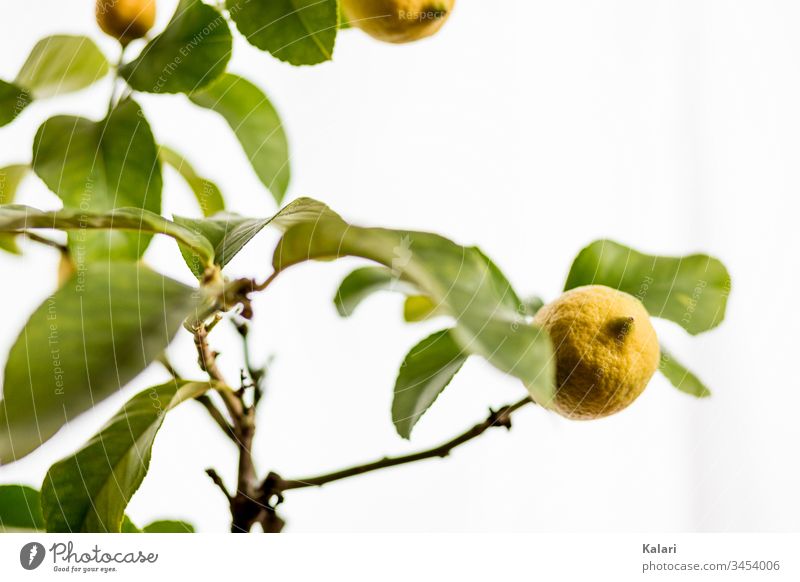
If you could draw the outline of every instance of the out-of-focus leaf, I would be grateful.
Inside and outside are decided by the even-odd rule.
[[[103,212],[123,207],[141,208],[159,214],[161,207],[162,176],[157,148],[151,130],[138,104],[127,99],[116,107],[104,121],[96,122],[77,117],[59,116],[47,120],[39,129],[34,140],[33,155],[33,169],[46,185],[62,199],[66,207],[96,212]],[[71,235],[69,241],[73,257],[79,265],[88,260],[128,259],[135,260],[145,252],[151,237],[143,232],[129,233],[110,230],[100,233],[85,233],[80,231]]]
[[[121,526],[120,533],[142,533],[142,530],[137,527],[127,515],[125,515],[122,522]]]
[[[272,222],[284,226],[296,220],[300,220],[319,209],[319,204],[307,199],[300,199],[289,204],[270,218],[246,218],[232,213],[222,213],[206,219],[197,219],[174,216],[176,224],[195,233],[199,237],[209,241],[214,250],[214,262],[221,267],[225,266],[244,246],[266,226]],[[203,274],[202,261],[198,261],[193,250],[182,248],[182,254],[188,266],[198,277]]]
[[[12,121],[31,103],[33,99],[30,93],[26,89],[15,84],[0,80],[0,127],[6,125]]]
[[[190,94],[191,101],[200,106],[215,111],[225,119],[234,132],[259,179],[270,191],[276,202],[281,203],[289,186],[290,178],[290,166],[288,142],[278,113],[265,94],[256,86],[242,77],[226,73],[215,82],[201,91]]]
[[[273,268],[279,272],[295,264],[314,259],[333,259],[344,256],[362,257],[386,266],[427,295],[454,319],[453,337],[464,352],[481,355],[497,368],[521,379],[537,402],[549,407],[554,393],[554,373],[551,342],[546,333],[526,320],[525,311],[507,280],[477,249],[460,246],[445,238],[429,233],[358,227],[347,223],[325,206],[302,221],[297,222],[286,231],[273,256]]]
[[[163,161],[176,169],[187,183],[194,194],[204,216],[209,217],[225,210],[225,204],[221,192],[215,183],[198,175],[194,169],[185,158],[172,149],[165,146],[160,146],[160,156]]]
[[[232,37],[224,16],[215,8],[198,0],[180,0],[176,11],[164,31],[148,43],[137,58],[121,67],[120,73],[133,88],[139,91],[154,93],[188,93],[208,85],[224,72],[231,55]]]
[[[392,409],[392,419],[398,434],[408,440],[415,425],[461,368],[468,356],[455,340],[448,329],[437,332],[426,338],[411,349],[402,365],[395,385]]]
[[[56,211],[42,211],[21,205],[0,206],[0,233],[25,231],[33,229],[82,230],[109,230],[132,231],[166,235],[187,246],[198,256],[201,267],[213,265],[214,249],[209,241],[202,235],[149,211],[137,208],[122,208],[106,212],[86,212],[69,208]]]
[[[661,358],[659,368],[661,372],[678,390],[698,398],[703,398],[711,396],[710,390],[703,384],[701,380],[672,356],[662,345],[661,348]]]
[[[110,68],[107,59],[92,40],[86,36],[52,35],[38,41],[20,70],[16,80],[16,84],[30,91],[35,98],[44,98],[80,90],[92,84],[106,76]]]
[[[671,257],[647,255],[615,242],[607,240],[601,240],[593,243],[579,253],[572,266],[564,290],[591,284],[603,285],[621,290],[640,299],[650,314],[677,323],[692,335],[712,329],[721,323],[724,318],[727,300],[731,286],[731,279],[725,266],[718,260],[710,256],[698,254],[681,257]]]
[[[446,311],[440,310],[436,304],[428,296],[422,295],[409,295],[404,302],[403,313],[404,320],[409,323],[413,323],[425,321],[437,315],[447,315]]]
[[[24,532],[43,531],[45,528],[40,505],[40,495],[38,491],[30,487],[22,485],[0,485],[0,532],[6,533],[15,532]]]
[[[64,533],[85,532],[116,533],[122,530],[125,508],[148,472],[153,443],[167,413],[183,401],[196,397],[208,389],[208,384],[173,381],[166,384],[153,387],[137,394],[79,451],[53,465],[45,477],[42,488],[42,509],[48,532]]]
[[[534,316],[545,304],[543,300],[539,297],[535,296],[531,296],[526,298],[523,303],[525,307],[527,315]]]
[[[391,270],[384,267],[370,267],[358,268],[345,277],[339,287],[334,298],[334,303],[340,315],[344,317],[349,317],[360,303],[373,294],[380,291],[395,291],[408,294],[415,292],[415,288],[393,274]]]
[[[142,529],[143,533],[195,533],[195,527],[187,522],[171,520],[158,520],[149,524]]]
[[[50,438],[66,423],[125,386],[163,352],[186,318],[194,314],[196,302],[195,290],[157,273],[140,263],[103,261],[89,264],[84,270],[80,270],[33,313],[11,349],[5,368],[0,416],[0,463],[9,463],[25,456]]]
[[[28,165],[13,165],[0,169],[0,205],[5,205],[13,203],[19,186],[30,169]],[[19,249],[16,240],[16,236],[12,234],[0,234],[0,249],[4,250],[13,254],[19,254]]]
[[[339,10],[337,0],[227,0],[227,8],[237,27],[250,43],[262,50],[266,50],[279,59],[295,65],[311,65],[323,62],[331,59],[339,26]]]

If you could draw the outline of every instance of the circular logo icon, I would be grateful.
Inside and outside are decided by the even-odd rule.
[[[46,554],[44,546],[37,542],[30,542],[23,546],[20,552],[20,562],[23,568],[27,570],[34,570],[42,564]]]

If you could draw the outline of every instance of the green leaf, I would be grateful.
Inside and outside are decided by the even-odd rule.
[[[215,183],[199,176],[185,158],[170,148],[161,145],[159,151],[162,162],[170,165],[177,170],[192,190],[204,216],[208,217],[225,210],[225,204],[221,192]]]
[[[120,533],[143,533],[132,521],[127,515],[125,515],[122,522],[121,526]]]
[[[41,509],[39,492],[31,487],[20,485],[0,485],[0,532],[6,533],[10,532],[43,531],[45,527]]]
[[[404,360],[395,385],[392,409],[392,419],[399,436],[409,439],[414,426],[460,369],[468,356],[453,337],[450,330],[446,329],[432,334],[413,347]]]
[[[573,263],[564,290],[591,284],[605,285],[628,293],[640,299],[650,314],[677,323],[692,335],[712,329],[722,322],[731,285],[730,277],[724,265],[717,259],[699,254],[682,257],[668,257],[643,254],[613,241],[601,240],[593,243],[581,251]]]
[[[109,63],[103,54],[92,40],[85,36],[55,35],[44,38],[37,42],[18,74],[16,84],[29,90],[35,98],[43,98],[80,90],[94,83],[107,75],[109,68]]]
[[[661,358],[659,368],[661,372],[678,390],[699,398],[711,397],[711,391],[704,385],[700,379],[679,362],[661,345]]]
[[[120,68],[120,73],[134,90],[153,93],[188,93],[209,84],[224,72],[231,55],[232,37],[225,18],[217,9],[198,0],[180,0],[177,9],[164,31],[147,44],[136,59]]]
[[[227,122],[234,132],[259,179],[269,190],[278,204],[283,200],[290,182],[290,166],[288,142],[278,113],[265,94],[252,83],[241,77],[226,73],[214,83],[201,91],[191,93],[190,98],[195,104],[219,113]]]
[[[207,383],[172,382],[144,390],[131,399],[81,450],[52,466],[45,477],[42,488],[42,508],[48,532],[70,533],[77,532],[121,532],[125,509],[145,477],[149,468],[153,443],[167,413],[178,404],[201,394],[209,388]]]
[[[195,533],[195,527],[187,522],[171,520],[158,520],[149,524],[142,529],[143,533]]]
[[[551,343],[547,334],[526,320],[525,310],[505,277],[474,247],[462,247],[443,237],[429,233],[358,227],[347,223],[327,208],[318,206],[316,214],[308,212],[304,221],[296,221],[284,234],[273,257],[273,266],[277,273],[293,265],[312,259],[333,259],[344,256],[362,257],[388,267],[429,297],[456,321],[452,333],[458,344],[465,352],[481,355],[497,368],[521,379],[538,403],[549,406],[554,392],[554,372]]]
[[[516,309],[519,315],[524,315],[527,311],[526,305],[519,297],[505,276],[499,268],[482,250],[477,247],[472,247],[470,250],[474,252],[483,259],[488,268],[488,283],[493,286],[495,294],[501,297],[504,304],[512,308]]]
[[[12,203],[15,199],[17,190],[30,169],[28,165],[13,165],[0,169],[0,205],[4,205]],[[1,234],[0,237],[0,249],[15,254],[19,254],[19,249],[16,242],[16,235]]]
[[[223,267],[255,236],[266,226],[273,222],[283,227],[297,220],[301,220],[320,207],[320,204],[308,199],[300,199],[291,203],[270,218],[247,218],[231,213],[222,213],[206,219],[197,219],[174,216],[176,224],[192,232],[212,245],[215,264]],[[188,266],[198,278],[203,274],[203,270],[192,250],[182,248],[181,251]]]
[[[523,302],[525,307],[527,315],[533,316],[545,305],[544,301],[539,297],[535,296],[531,296],[526,298]]]
[[[8,463],[25,456],[51,437],[66,423],[125,386],[161,354],[178,330],[183,320],[194,313],[196,291],[156,272],[139,263],[105,261],[91,264],[79,271],[33,313],[11,349],[6,365],[3,385],[4,389],[0,422],[0,463]]]
[[[157,148],[151,130],[138,104],[131,100],[126,100],[115,108],[104,121],[95,122],[79,117],[59,116],[47,120],[37,131],[33,149],[33,169],[46,185],[62,199],[65,206],[90,211],[103,212],[122,207],[142,208],[158,214],[161,208],[162,177]],[[79,265],[85,260],[132,259],[137,259],[145,252],[151,236],[140,233],[122,233],[111,230],[103,233],[76,233],[70,236],[70,245],[74,258]]]
[[[344,14],[341,6],[341,2],[339,2],[339,29],[344,30],[352,28],[352,26]]]
[[[337,310],[342,317],[349,317],[360,303],[374,293],[381,291],[395,291],[403,293],[413,293],[415,289],[406,282],[399,279],[391,270],[384,267],[363,267],[355,270],[345,277],[337,290],[334,300]]]
[[[191,249],[198,256],[202,266],[211,266],[214,258],[214,249],[206,238],[192,230],[175,223],[149,211],[136,208],[123,208],[101,213],[84,211],[68,208],[56,211],[42,211],[21,205],[0,206],[0,233],[11,232],[21,232],[33,229],[84,230],[114,230],[143,232],[170,236]]]
[[[425,321],[438,315],[446,315],[446,312],[441,311],[435,303],[428,296],[422,295],[409,295],[404,302],[403,315],[405,322],[413,323]]]
[[[175,222],[185,228],[208,240],[213,247],[216,265],[223,267],[257,234],[269,223],[271,219],[259,219],[245,218],[235,214],[223,212],[206,219],[196,219],[174,216]],[[202,262],[198,262],[196,253],[191,249],[182,247],[181,252],[186,263],[195,275],[199,277],[203,275]]]
[[[27,90],[15,84],[0,80],[0,127],[6,125],[12,121],[32,102],[33,98]]]
[[[238,28],[251,44],[262,50],[266,50],[279,59],[295,65],[311,65],[330,60],[332,56],[339,22],[338,0],[227,0],[227,7]]]

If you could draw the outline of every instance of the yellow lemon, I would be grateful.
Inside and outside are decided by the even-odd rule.
[[[393,43],[407,43],[427,37],[437,32],[444,23],[454,6],[456,0],[341,0],[341,6],[344,14],[350,24],[361,29],[378,40]]]
[[[556,396],[553,403],[554,410],[566,417],[574,419],[594,419],[610,415],[627,407],[641,394],[659,365],[660,353],[657,336],[646,310],[640,301],[631,295],[605,286],[591,285],[572,289],[539,310],[534,319],[535,323],[547,331],[552,339],[556,360]]]
[[[103,31],[116,38],[122,43],[126,44],[133,40],[143,37],[154,25],[156,12],[156,0],[96,0],[95,12],[98,24]]]

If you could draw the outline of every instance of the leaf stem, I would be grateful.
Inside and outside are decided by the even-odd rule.
[[[328,483],[386,468],[433,458],[441,458],[446,457],[456,448],[478,437],[491,428],[500,427],[511,428],[511,416],[518,409],[533,402],[529,396],[512,404],[506,405],[495,411],[491,410],[487,418],[454,438],[438,446],[411,454],[395,457],[386,457],[373,462],[360,465],[334,472],[313,477],[286,480],[282,479],[273,473],[265,480],[263,488],[265,494],[268,498],[288,490],[312,487],[319,487]]]
[[[110,96],[108,106],[108,114],[110,114],[118,100],[116,99],[118,82],[120,79],[119,71],[122,66],[127,45],[122,44],[120,54],[114,71]]]
[[[56,249],[63,253],[69,253],[67,246],[53,240],[28,231],[23,231],[18,234],[21,234],[30,240],[36,242],[40,244],[46,245]]]
[[[222,413],[213,402],[209,396],[204,394],[194,399],[204,407],[212,418],[228,437],[235,442],[238,442],[234,430]]]
[[[259,284],[255,284],[253,288],[254,291],[262,291],[266,289],[277,277],[280,273],[280,271],[276,271],[269,275],[265,281]]]
[[[232,499],[227,488],[224,483],[224,482],[217,472],[212,468],[206,469],[206,473],[213,482],[223,493],[228,500]]]

